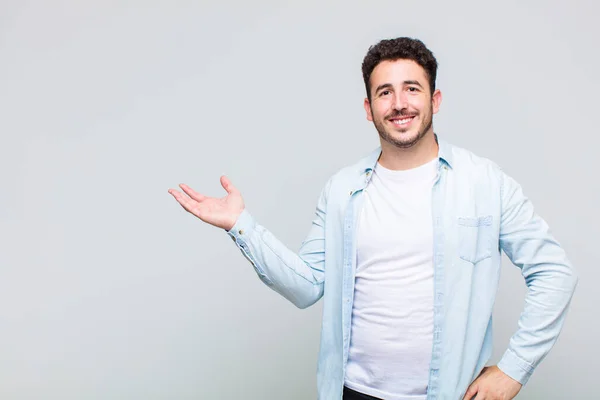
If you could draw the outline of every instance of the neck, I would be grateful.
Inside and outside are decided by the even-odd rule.
[[[381,144],[382,152],[378,161],[383,167],[392,170],[406,170],[418,167],[432,160],[438,156],[438,145],[432,129],[426,135],[413,146],[409,148],[399,148],[381,139]]]

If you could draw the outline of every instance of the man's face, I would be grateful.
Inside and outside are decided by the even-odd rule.
[[[437,89],[432,96],[426,72],[422,67],[412,60],[400,59],[393,61],[384,61],[378,64],[373,71],[370,78],[371,100],[365,99],[364,105],[368,120],[373,122],[382,140],[398,148],[409,148],[418,143],[428,132],[432,131],[432,115],[438,112],[441,101],[441,92]]]

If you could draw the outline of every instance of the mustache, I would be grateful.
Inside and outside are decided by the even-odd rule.
[[[405,109],[401,109],[403,110],[395,110],[389,114],[384,117],[387,119],[399,117],[410,117],[417,116],[420,114],[417,112],[410,112]]]

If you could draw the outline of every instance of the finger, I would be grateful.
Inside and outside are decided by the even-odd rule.
[[[207,197],[195,191],[188,186],[184,184],[180,184],[181,189],[189,196],[193,199],[199,202],[203,201],[203,200]]]
[[[176,195],[180,193],[175,189],[171,188],[168,191],[168,193],[172,195],[175,199],[176,197]]]
[[[173,189],[170,189],[169,192],[176,200],[186,211],[191,212],[195,202],[191,199],[183,194]]]
[[[225,175],[221,176],[220,181],[222,186],[228,193],[229,194],[233,194],[238,192],[234,185],[232,183]]]
[[[468,389],[463,399],[464,400],[472,400],[475,395],[476,395],[478,391],[478,387],[476,383],[474,382]]]

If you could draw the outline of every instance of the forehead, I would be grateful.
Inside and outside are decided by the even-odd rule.
[[[379,63],[374,69],[370,77],[371,87],[373,88],[385,83],[397,84],[407,80],[415,80],[425,87],[429,87],[426,71],[418,64],[414,60],[401,59],[396,60],[386,60]]]

